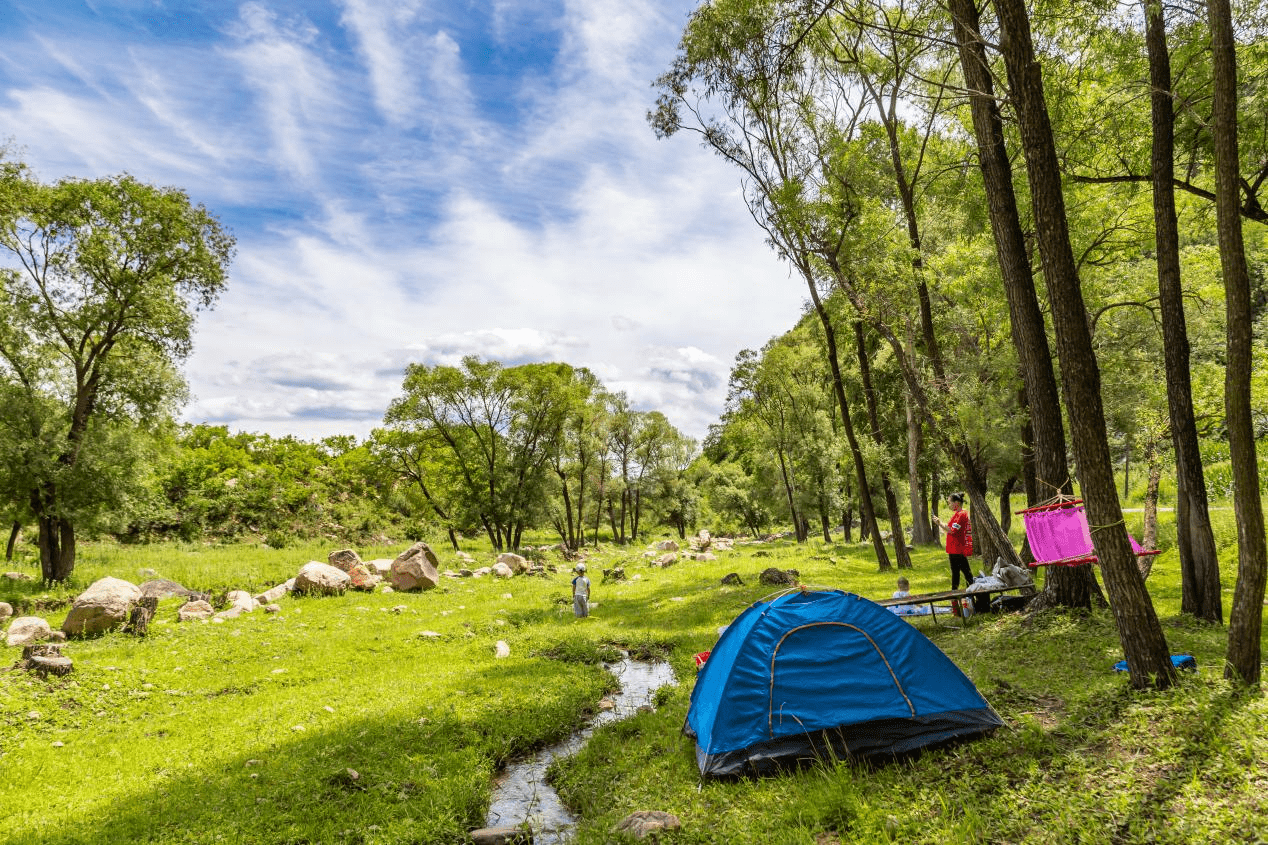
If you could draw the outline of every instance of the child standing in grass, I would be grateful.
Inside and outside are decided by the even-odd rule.
[[[579,618],[588,616],[588,604],[591,582],[585,574],[586,568],[585,563],[578,563],[574,568],[576,575],[572,581],[574,615]]]

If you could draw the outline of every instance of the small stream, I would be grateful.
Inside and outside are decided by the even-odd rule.
[[[527,820],[532,830],[534,845],[561,845],[575,826],[576,819],[563,804],[555,790],[546,780],[546,770],[554,759],[568,757],[580,750],[598,727],[630,717],[643,705],[651,705],[654,692],[664,686],[677,683],[671,666],[665,662],[649,663],[626,658],[604,666],[620,680],[621,690],[610,698],[614,703],[613,709],[600,711],[587,726],[562,741],[541,750],[529,759],[509,765],[495,781],[493,799],[488,812],[486,826],[491,827],[518,825]]]

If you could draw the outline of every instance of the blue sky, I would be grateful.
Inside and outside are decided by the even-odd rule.
[[[214,311],[201,317],[194,352],[186,368],[194,396],[184,418],[281,435],[368,434],[399,389],[408,362],[455,363],[466,353],[513,363],[556,359],[590,367],[611,390],[625,390],[636,407],[661,409],[682,431],[699,438],[720,411],[734,354],[790,327],[801,308],[802,289],[772,255],[741,202],[738,173],[685,137],[657,141],[643,118],[654,99],[650,81],[667,68],[692,3],[681,0],[538,0],[266,2],[155,2],[151,0],[0,0],[0,132],[43,179],[128,172],[147,181],[182,187],[221,218],[239,239],[229,287]]]

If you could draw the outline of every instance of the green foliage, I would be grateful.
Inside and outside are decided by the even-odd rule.
[[[177,366],[190,351],[195,311],[212,304],[223,288],[235,241],[205,208],[193,204],[181,190],[152,187],[126,175],[100,180],[65,179],[49,186],[38,181],[21,164],[0,160],[0,408],[0,490],[20,518],[33,518],[39,522],[44,578],[62,581],[74,570],[74,528],[118,520],[134,498],[150,439],[186,394]]]

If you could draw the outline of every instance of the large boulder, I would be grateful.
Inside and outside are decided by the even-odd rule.
[[[514,576],[514,570],[507,564],[499,561],[492,566],[491,571],[494,576],[500,578],[510,578]]]
[[[6,644],[11,647],[22,647],[50,639],[51,633],[51,627],[47,621],[40,617],[17,617],[9,626],[6,633]]]
[[[513,574],[523,574],[528,568],[528,560],[519,554],[505,552],[498,555],[496,563],[505,565],[511,569]]]
[[[0,602],[0,622],[14,615],[13,607],[7,602]]]
[[[438,559],[427,543],[418,542],[402,553],[391,564],[391,574],[392,586],[398,590],[430,590],[439,583]]]
[[[315,561],[310,561],[301,568],[296,576],[293,591],[300,594],[313,595],[332,595],[341,594],[351,586],[351,579],[348,574],[333,566]]]
[[[75,599],[61,628],[67,635],[92,635],[113,629],[125,623],[132,605],[141,597],[141,589],[132,583],[112,577],[106,577],[95,582],[83,593]]]
[[[355,551],[351,549],[345,549],[331,552],[328,557],[329,564],[346,573],[349,577],[353,589],[372,592],[380,580],[380,576],[363,562]]]

